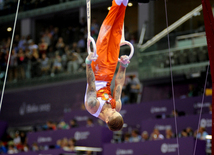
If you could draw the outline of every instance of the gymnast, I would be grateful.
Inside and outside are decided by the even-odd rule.
[[[121,130],[124,122],[122,117],[119,112],[122,106],[120,99],[123,85],[125,80],[125,76],[126,68],[130,62],[128,56],[124,55],[120,57],[120,64],[115,80],[115,86],[112,97],[111,93],[110,86],[115,72],[118,60],[120,48],[120,44],[122,36],[122,32],[125,14],[126,7],[128,3],[128,0],[113,0],[111,8],[107,16],[103,22],[99,33],[98,38],[96,44],[97,53],[96,57],[92,51],[85,60],[86,64],[87,87],[85,97],[85,106],[88,112],[94,116],[104,121],[108,126],[110,130],[115,131]]]

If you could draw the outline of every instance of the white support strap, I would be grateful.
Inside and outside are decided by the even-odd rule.
[[[87,44],[87,50],[89,55],[91,52],[92,52],[94,53],[94,58],[96,55],[96,45],[95,41],[91,36],[91,28],[90,30],[91,26],[91,0],[86,0],[87,15],[87,29],[88,33]],[[92,51],[91,51],[90,44],[91,43],[92,43],[93,49],[93,51]]]

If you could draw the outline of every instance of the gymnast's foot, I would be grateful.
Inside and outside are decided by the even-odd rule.
[[[115,0],[115,1],[117,5],[121,5],[123,3],[124,6],[127,6],[129,0]]]

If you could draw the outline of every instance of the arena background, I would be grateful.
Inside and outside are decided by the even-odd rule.
[[[171,81],[168,42],[166,34],[158,41],[144,50],[142,45],[166,28],[165,0],[156,0],[145,3],[132,2],[132,6],[127,7],[125,19],[125,39],[134,44],[135,52],[127,71],[122,97],[123,105],[121,112],[125,123],[123,129],[117,132],[110,132],[105,124],[89,114],[84,107],[84,97],[86,86],[86,77],[84,60],[87,56],[86,45],[87,34],[86,27],[86,22],[81,20],[86,17],[85,0],[33,0],[29,1],[21,0],[13,45],[14,53],[12,54],[0,117],[0,154],[27,154],[31,155],[42,154],[50,154],[57,155],[64,154],[77,155],[81,154],[116,155],[159,155],[163,154],[172,155],[192,155],[195,151],[197,155],[211,155],[211,141],[206,135],[212,135],[212,85],[210,71],[208,75],[205,93],[204,88],[209,61],[203,15],[203,11],[195,12],[190,18],[175,29],[169,34],[170,42],[170,53],[173,77],[173,91]],[[3,86],[9,47],[11,39],[17,4],[17,0],[0,0],[0,85]],[[201,0],[172,0],[167,2],[168,24],[172,24],[200,5]],[[108,12],[108,8],[111,4],[111,0],[91,0],[91,29],[92,37],[96,39],[101,24]],[[136,99],[131,96],[132,91],[127,86],[138,85],[139,89],[133,92],[138,95]],[[129,54],[129,47],[125,46],[121,48],[121,54]],[[143,42],[139,43],[142,29],[145,30]],[[134,76],[135,81],[131,83],[130,76]],[[200,133],[197,134],[198,122],[200,127]],[[175,100],[175,110],[173,106],[173,93]],[[59,68],[55,62],[61,64]],[[111,88],[115,86],[113,80]],[[63,46],[58,45],[63,42]],[[47,48],[43,49],[47,43]],[[212,6],[214,2],[210,1]],[[45,52],[45,58],[42,57]],[[196,146],[196,137],[198,138]],[[203,95],[205,95],[203,103]]]

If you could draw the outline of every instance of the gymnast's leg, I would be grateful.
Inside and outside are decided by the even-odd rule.
[[[96,80],[100,81],[104,81],[111,82],[112,79],[116,68],[118,56],[119,56],[119,51],[120,43],[122,35],[122,30],[123,22],[125,14],[125,9],[128,2],[128,0],[113,0],[112,2],[112,6],[110,10],[101,27],[98,38],[96,46],[97,46],[97,50],[98,58],[96,62],[92,62],[92,67],[95,74]],[[114,53],[113,55],[109,54],[109,52]],[[108,50],[112,48],[112,51]],[[109,65],[113,65],[110,68]],[[113,36],[115,37],[117,38],[113,38]]]

